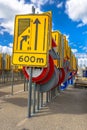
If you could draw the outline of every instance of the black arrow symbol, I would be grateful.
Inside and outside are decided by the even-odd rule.
[[[36,24],[36,28],[35,39],[35,48],[33,49],[37,50],[37,45],[38,33],[38,24],[41,24],[39,20],[38,19],[37,17],[33,24]]]
[[[26,36],[22,36],[22,40],[20,42],[20,50],[22,50],[23,42],[23,41],[27,41],[28,35],[24,35]]]

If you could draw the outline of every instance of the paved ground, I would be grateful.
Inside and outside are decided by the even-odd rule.
[[[25,92],[15,93],[18,91],[23,90],[23,85],[16,85],[14,90],[15,92],[14,96],[10,95],[11,89],[11,87],[7,87],[7,88],[4,87],[0,89],[0,130],[87,130],[87,89],[79,89],[71,87],[70,87],[65,91],[61,92],[61,94],[58,94],[58,96],[50,102],[38,112],[29,119],[27,117],[27,96],[28,96],[27,92]]]

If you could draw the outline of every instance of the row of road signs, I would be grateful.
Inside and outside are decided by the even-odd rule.
[[[48,54],[49,50],[51,47],[51,37],[52,23],[52,19],[51,12],[48,12],[43,14],[39,14],[21,15],[17,15],[15,18],[15,27],[14,36],[13,53],[12,60],[13,64],[22,65],[27,65],[32,67],[33,66],[42,67],[46,67],[48,62]]]

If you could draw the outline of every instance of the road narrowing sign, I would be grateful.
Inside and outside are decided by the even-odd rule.
[[[51,23],[51,18],[48,12],[44,14],[38,14],[22,15],[17,15],[15,18],[15,27],[14,36],[13,53],[12,60],[13,64],[21,65],[25,65],[33,67],[33,66],[40,67],[46,67],[48,62],[49,45],[51,44],[51,36],[48,34],[51,33],[51,24],[48,23]]]

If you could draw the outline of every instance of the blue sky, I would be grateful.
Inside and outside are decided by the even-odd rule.
[[[52,29],[55,30],[59,30],[62,34],[66,35],[69,42],[70,47],[71,47],[73,52],[75,53],[79,53],[79,55],[85,53],[87,54],[87,0],[14,0],[9,2],[9,0],[0,0],[0,52],[6,52],[11,53],[13,41],[14,33],[14,19],[15,15],[20,14],[24,14],[31,13],[31,8],[33,5],[36,9],[36,12],[43,12],[52,11]]]

